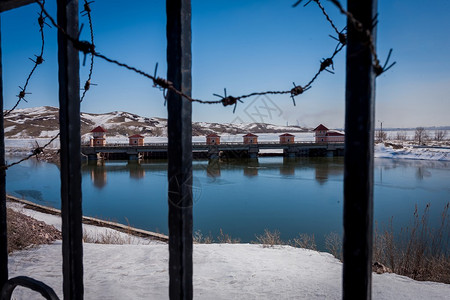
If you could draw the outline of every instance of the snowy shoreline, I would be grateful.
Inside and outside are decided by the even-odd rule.
[[[194,267],[194,299],[341,299],[342,286],[342,263],[330,254],[316,251],[286,246],[265,247],[257,244],[195,244],[193,253]],[[117,245],[84,243],[84,267],[85,299],[168,299],[168,247],[166,243],[133,237],[129,244]],[[62,283],[61,241],[13,253],[9,257],[10,277],[24,275],[36,278],[51,286],[60,297],[62,297]],[[443,299],[450,294],[450,284],[416,281],[406,277],[390,273],[380,274],[373,273],[372,299]],[[24,208],[16,203],[10,203],[9,207],[61,229],[61,222],[59,217]],[[17,299],[28,299],[36,295],[23,288],[18,288],[14,294]],[[83,225],[88,232],[97,233],[107,230],[115,230],[89,225]]]

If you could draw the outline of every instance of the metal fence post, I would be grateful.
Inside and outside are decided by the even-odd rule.
[[[5,189],[6,181],[6,176],[4,167],[5,165],[4,125],[3,108],[3,78],[1,42],[1,27],[0,30],[0,107],[1,111],[0,116],[0,291],[8,279],[8,262],[7,239],[7,219],[6,202],[6,193]],[[1,17],[0,22],[1,24]]]
[[[343,299],[371,299],[371,277],[373,225],[373,163],[374,129],[375,77],[372,65],[373,57],[368,45],[368,39],[364,32],[357,30],[349,20],[347,24],[348,32],[346,81],[345,152],[344,159],[345,163],[344,172],[344,228],[343,257],[344,261],[343,270]],[[376,12],[377,0],[348,0],[347,4],[349,12],[367,28],[371,28]],[[375,30],[372,34],[375,42]]]
[[[193,224],[192,203],[192,133],[191,114],[192,106],[189,100],[168,90],[167,100],[168,110],[168,173],[169,189],[168,194],[169,216],[169,273],[170,277],[169,286],[169,295],[171,299],[192,299],[193,295],[192,278],[192,251],[193,247],[192,230]],[[191,5],[190,0],[166,0],[167,24],[167,61],[168,65],[167,78],[178,89],[190,96],[191,92]]]
[[[63,243],[63,289],[64,299],[83,299],[83,259],[82,236],[82,208],[81,185],[81,156],[80,113],[79,53],[61,31],[58,31],[59,102],[60,106],[59,116],[60,122],[60,136],[61,148],[60,152],[61,168],[61,200]],[[58,24],[72,37],[78,37],[78,0],[57,0],[57,16]]]

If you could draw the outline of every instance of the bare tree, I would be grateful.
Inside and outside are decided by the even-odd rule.
[[[447,131],[445,130],[436,130],[435,133],[435,141],[443,141],[447,134]]]
[[[407,135],[406,131],[398,131],[397,134],[396,139],[400,141],[406,141],[407,137]]]
[[[428,138],[428,134],[424,127],[417,127],[415,130],[415,135],[414,140],[420,145],[424,143]]]
[[[376,130],[375,137],[378,142],[382,142],[387,139],[387,134],[386,132],[382,130],[378,130],[377,132]]]

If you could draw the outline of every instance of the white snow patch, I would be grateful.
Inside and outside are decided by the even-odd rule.
[[[52,137],[56,136],[59,132],[59,130],[54,130],[50,131],[41,131],[39,138],[40,136],[40,138],[47,137]]]
[[[58,131],[52,132],[54,131],[50,131],[50,133],[55,133],[52,137],[44,138],[5,138],[5,149],[8,151],[19,149],[29,149],[27,150],[35,149],[38,143],[39,146],[43,146],[49,142],[53,136],[57,134]],[[59,138],[57,138],[51,143],[50,144],[47,148],[52,149],[59,149],[60,147],[60,143]]]
[[[400,149],[393,149],[393,147],[386,147],[384,144],[380,143],[375,145],[375,152],[374,156],[377,158],[387,158],[404,159],[427,160],[450,161],[450,148],[439,148],[423,147],[418,148],[410,146],[407,146]]]
[[[15,129],[16,126],[14,125],[12,126],[11,126],[4,128],[4,132],[6,133]]]
[[[194,299],[341,299],[342,271],[342,264],[329,254],[285,246],[264,249],[261,245],[245,244],[194,244],[193,257],[193,271]],[[84,244],[84,274],[86,299],[168,299],[168,245],[157,244],[145,245],[114,245]],[[9,256],[10,277],[25,274],[30,274],[54,288],[59,297],[62,297],[61,254],[61,241],[50,245],[46,245],[33,249],[17,252]],[[445,299],[450,293],[450,285],[431,282],[420,282],[393,274],[373,274],[372,299]],[[29,299],[28,291],[18,289],[16,297],[23,299]]]

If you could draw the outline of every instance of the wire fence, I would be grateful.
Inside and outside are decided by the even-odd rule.
[[[29,58],[34,64],[34,65],[27,77],[23,86],[23,87],[19,86],[20,90],[19,94],[17,95],[18,99],[14,106],[9,110],[8,110],[3,113],[4,117],[8,115],[19,105],[22,100],[26,102],[25,95],[30,94],[27,90],[28,85],[30,81],[38,66],[42,64],[44,61],[43,57],[44,53],[45,42],[44,29],[45,24],[50,27],[45,21],[46,17],[44,13],[45,0],[43,0],[41,4],[41,10],[38,19],[39,29],[41,40],[41,44],[40,53],[37,55],[35,55],[36,59]]]
[[[295,98],[311,88],[313,84],[324,71],[334,74],[334,65],[333,61],[337,54],[341,52],[346,45],[347,41],[347,27],[339,30],[322,4],[320,0],[309,0],[303,5],[304,7],[314,1],[319,8],[332,29],[337,35],[337,37],[330,35],[330,37],[337,41],[337,45],[330,56],[321,60],[318,70],[314,73],[309,81],[303,85],[299,85],[293,82],[293,87],[289,89],[265,91],[258,91],[236,96],[228,95],[225,87],[223,95],[217,94],[212,95],[220,99],[214,100],[207,100],[194,98],[184,93],[175,87],[173,83],[164,78],[157,76],[158,63],[156,64],[153,75],[147,72],[127,64],[116,59],[111,58],[97,51],[94,42],[94,32],[90,5],[95,1],[90,1],[84,0],[84,10],[81,12],[82,16],[87,16],[89,24],[90,36],[90,41],[84,41],[79,39],[83,27],[82,25],[77,37],[73,37],[66,33],[64,29],[59,26],[53,17],[49,14],[45,8],[45,0],[34,0],[40,6],[39,20],[38,18],[42,41],[42,45],[40,54],[36,55],[36,59],[32,60],[35,64],[18,96],[18,101],[12,108],[4,113],[5,116],[9,115],[19,104],[23,99],[25,102],[26,89],[31,77],[36,69],[43,61],[43,54],[45,41],[43,27],[47,24],[44,20],[48,19],[52,25],[70,41],[76,49],[84,54],[83,66],[85,64],[86,58],[90,54],[90,67],[88,77],[82,88],[83,92],[80,98],[81,103],[84,99],[87,92],[93,84],[91,83],[94,66],[94,58],[96,57],[113,64],[131,71],[152,81],[153,87],[161,89],[163,93],[163,97],[167,102],[167,91],[170,91],[192,102],[204,104],[221,104],[224,106],[229,106],[234,105],[233,112],[235,112],[238,103],[242,103],[244,99],[264,95],[289,95],[293,102],[294,107],[296,105]],[[390,57],[392,53],[392,48],[389,52],[385,64],[381,66],[374,43],[372,32],[378,22],[376,17],[369,28],[365,28],[362,23],[355,18],[350,12],[346,11],[338,0],[329,0],[337,7],[339,11],[347,17],[348,23],[360,32],[364,34],[367,40],[367,46],[371,51],[373,58],[373,67],[374,73],[378,76],[390,69],[397,62],[394,62],[388,66]],[[38,155],[59,136],[59,132],[51,141],[42,147],[35,148],[29,156],[17,162],[12,163],[4,167],[5,169]],[[295,9],[303,0],[299,0],[292,5]]]

